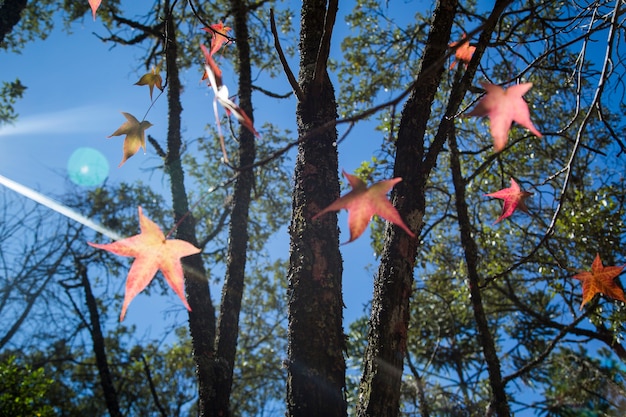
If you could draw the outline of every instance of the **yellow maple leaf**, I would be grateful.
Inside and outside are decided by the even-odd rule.
[[[160,90],[163,91],[162,82],[162,78],[159,72],[160,72],[158,67],[153,67],[151,71],[143,75],[135,85],[143,86],[144,85],[148,85],[149,87],[151,101],[153,94],[153,90],[155,86]]]
[[[107,137],[109,138],[116,136],[126,135],[123,146],[123,158],[118,167],[121,167],[127,159],[131,157],[138,152],[139,148],[142,147],[146,151],[145,136],[145,130],[152,126],[151,122],[145,121],[139,122],[134,116],[128,113],[122,112],[127,120],[111,135]]]

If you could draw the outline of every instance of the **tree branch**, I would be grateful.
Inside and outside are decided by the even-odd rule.
[[[259,91],[264,94],[270,97],[280,99],[285,99],[290,97],[293,93],[293,91],[284,94],[280,94],[272,92],[261,87],[254,85],[250,85],[253,90]]]
[[[166,411],[161,404],[159,400],[155,385],[153,380],[149,366],[143,354],[140,355],[140,356],[146,376],[148,383],[150,391],[156,406],[160,413],[164,417],[169,417]]]
[[[327,8],[324,24],[324,29],[318,51],[313,79],[313,91],[319,91],[323,84],[329,56],[332,33],[336,19],[338,7],[338,0],[330,0]]]
[[[271,30],[274,37],[274,45],[286,75],[295,95],[299,101],[302,101],[304,96],[300,86],[297,81],[287,62],[280,43],[277,31],[276,26],[273,9],[270,9],[270,18]]]

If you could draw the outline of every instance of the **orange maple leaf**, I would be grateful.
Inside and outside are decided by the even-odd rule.
[[[144,84],[149,86],[150,97],[152,101],[153,89],[156,86],[159,90],[163,91],[162,82],[162,78],[159,72],[160,72],[159,67],[153,67],[151,71],[143,75],[135,85],[143,86]]]
[[[381,181],[368,188],[363,180],[356,176],[347,173],[343,170],[343,175],[347,178],[352,188],[352,190],[332,203],[327,207],[315,215],[311,220],[315,220],[324,214],[331,211],[337,211],[343,208],[349,211],[348,222],[350,233],[350,240],[343,244],[355,241],[364,231],[373,215],[377,215],[388,221],[397,225],[407,232],[410,236],[415,238],[415,235],[404,222],[396,209],[385,196],[391,188],[397,183],[403,180],[399,177],[388,180]]]
[[[209,80],[210,85],[214,91],[215,97],[213,105],[221,146],[225,162],[228,162],[228,160],[223,137],[216,103],[219,102],[225,109],[228,115],[233,114],[241,124],[257,137],[261,137],[255,129],[252,121],[242,109],[230,99],[227,86],[223,84],[221,71],[213,59],[212,54],[208,51],[204,45],[200,45],[205,57],[205,74]]]
[[[625,266],[610,266],[604,267],[598,253],[591,266],[591,272],[580,272],[572,278],[582,281],[582,302],[580,306],[580,311],[587,302],[592,300],[595,295],[599,293],[609,297],[626,303],[623,290],[616,284],[615,279],[623,270]]]
[[[503,150],[507,143],[509,130],[513,121],[525,127],[538,137],[542,137],[542,135],[535,127],[530,119],[530,115],[528,107],[522,96],[532,87],[532,83],[525,83],[514,85],[505,90],[504,88],[490,83],[480,82],[487,93],[467,116],[488,116],[490,120],[490,128],[494,141],[494,149],[497,153]]]
[[[465,40],[467,37],[465,33],[463,33],[462,40],[459,42],[453,42],[449,44],[449,48],[453,48],[460,43],[462,44],[455,50],[455,60],[451,64],[449,69],[453,69],[458,61],[466,65],[470,62],[476,47],[469,44],[469,40]]]
[[[518,209],[528,214],[528,209],[524,201],[533,193],[521,190],[517,182],[511,177],[511,187],[502,189],[496,192],[488,194],[485,194],[485,196],[501,199],[504,201],[502,213],[494,224],[512,215],[515,210]]]
[[[202,30],[212,34],[210,53],[211,56],[216,53],[221,47],[224,43],[229,42],[228,33],[232,28],[224,26],[223,22],[221,20],[219,23],[210,25],[210,28],[202,28]]]
[[[131,157],[138,152],[139,148],[142,147],[146,152],[145,135],[145,130],[152,126],[151,122],[145,121],[139,122],[134,116],[128,113],[122,112],[127,120],[111,135],[107,137],[120,136],[126,134],[124,141],[123,148],[124,153],[123,158],[118,167],[121,167],[127,159]]]
[[[136,258],[129,271],[126,283],[126,290],[120,317],[120,322],[124,319],[128,305],[137,294],[147,287],[154,277],[158,270],[161,270],[168,284],[180,298],[187,309],[191,311],[184,293],[184,281],[182,265],[180,259],[187,256],[202,252],[189,242],[176,239],[166,239],[160,228],[152,221],[143,215],[142,208],[138,207],[139,218],[141,233],[137,235],[108,244],[99,244],[87,242],[90,246],[108,251],[118,255]]]
[[[94,21],[95,21],[96,17],[96,13],[101,3],[101,0],[89,0],[89,3],[91,8]]]

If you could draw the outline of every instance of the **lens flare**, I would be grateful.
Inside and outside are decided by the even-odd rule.
[[[67,168],[69,177],[72,182],[80,186],[91,187],[101,185],[107,177],[109,173],[109,165],[107,160],[103,154],[95,149],[86,147],[82,147],[75,150],[70,157],[68,161]]]

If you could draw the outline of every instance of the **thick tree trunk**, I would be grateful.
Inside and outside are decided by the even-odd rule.
[[[209,286],[201,256],[197,254],[182,259],[185,275],[185,284],[188,302],[192,310],[189,314],[189,325],[198,380],[199,400],[199,416],[210,416],[209,408],[215,405],[215,394],[213,383],[215,379],[214,368],[215,312],[211,299]],[[175,37],[176,27],[171,14],[167,16],[165,50],[168,88],[167,97],[169,111],[168,116],[167,152],[165,160],[165,167],[170,179],[170,185],[175,221],[178,225],[176,237],[196,245],[198,244],[195,230],[195,221],[189,209],[180,152],[182,143],[181,134],[181,122],[182,106],[180,101],[181,87],[177,63],[178,49]],[[164,10],[171,10],[168,1]]]
[[[338,163],[336,143],[337,133],[335,127],[310,135],[318,127],[337,118],[334,91],[326,70],[327,51],[337,5],[332,0],[327,12],[325,0],[309,0],[303,2],[301,17],[299,84],[303,94],[297,106],[298,135],[303,140],[299,145],[294,177],[294,187],[292,199],[293,209],[290,231],[291,243],[289,273],[289,328],[287,397],[288,417],[342,417],[348,413],[344,396],[345,376],[345,342],[342,324],[342,261],[339,249],[339,234],[336,214],[327,214],[315,222],[310,218],[339,196]]]
[[[236,353],[240,314],[244,283],[248,237],[248,216],[252,189],[254,182],[254,174],[252,168],[240,172],[235,184],[229,234],[229,242],[225,281],[222,292],[216,342],[217,364],[216,377],[216,407],[217,415],[226,417],[230,415],[229,403],[233,379],[233,371]],[[250,46],[248,41],[247,10],[246,2],[239,0],[232,0],[231,4],[239,63],[239,105],[253,121],[251,68],[250,59]],[[238,160],[240,167],[250,166],[254,161],[256,152],[254,135],[245,126],[240,126]]]
[[[367,349],[365,354],[364,371],[359,390],[358,415],[376,417],[397,416],[399,411],[400,389],[406,345],[409,316],[409,300],[413,284],[413,271],[418,243],[398,227],[387,227],[385,234],[385,244],[378,273],[375,281]],[[392,199],[399,212],[416,234],[420,235],[425,207],[425,189],[430,171],[415,161],[423,161],[425,153],[425,133],[432,106],[444,69],[444,60],[457,3],[451,0],[440,0],[436,7],[419,74],[415,86],[402,112],[396,145],[394,177],[402,177],[403,181],[397,184],[392,193]]]
[[[85,300],[89,313],[89,329],[93,344],[93,348],[101,386],[103,390],[104,397],[107,408],[111,417],[122,417],[123,415],[120,409],[116,391],[108,364],[104,337],[100,323],[100,318],[96,299],[93,294],[87,273],[87,268],[81,263],[77,261],[76,265],[81,284],[85,292]]]

